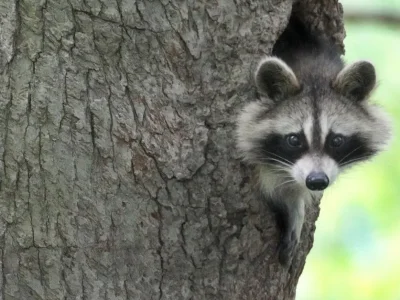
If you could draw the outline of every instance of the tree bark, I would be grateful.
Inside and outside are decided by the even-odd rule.
[[[207,1],[151,0],[0,0],[0,130],[1,136],[0,195],[0,299],[136,299],[141,300],[220,299],[294,299],[297,282],[313,242],[314,224],[318,214],[318,203],[310,209],[298,252],[289,270],[277,263],[276,249],[279,233],[269,209],[252,193],[247,166],[241,166],[236,153],[234,137],[235,117],[240,108],[254,97],[251,75],[252,66],[264,55],[270,53],[274,43],[287,24],[293,5],[291,0],[213,0]],[[341,6],[334,0],[308,0],[295,4],[294,13],[299,13],[311,28],[324,33],[341,45],[344,37]]]

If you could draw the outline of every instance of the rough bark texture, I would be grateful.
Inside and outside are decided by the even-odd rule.
[[[160,0],[0,0],[0,158],[1,189],[0,194],[0,299],[140,299],[208,299],[292,299],[308,253],[312,245],[314,224],[318,214],[318,203],[310,211],[299,252],[289,269],[281,268],[276,259],[278,232],[273,218],[265,205],[253,196],[246,167],[240,165],[234,146],[234,119],[239,109],[255,95],[251,81],[251,68],[263,54],[268,54],[287,23],[292,7],[291,0],[212,0],[208,1]],[[321,31],[341,44],[344,36],[341,7],[336,0],[310,0],[299,2],[296,9],[313,29]]]

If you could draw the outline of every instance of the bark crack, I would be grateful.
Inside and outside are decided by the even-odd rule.
[[[39,279],[44,293],[45,299],[47,299],[47,295],[46,286],[44,280],[44,273],[45,275],[44,268],[42,266],[40,258],[40,249],[38,248],[36,248],[37,254],[38,267],[39,269],[40,277]]]
[[[162,237],[163,224],[162,221],[163,217],[162,210],[162,205],[159,203],[158,199],[158,195],[157,195],[155,200],[157,204],[158,210],[159,219],[158,236],[159,248],[157,251],[159,255],[160,259],[160,268],[161,274],[159,284],[159,300],[162,300],[163,294],[163,288],[164,272],[165,272],[164,268],[164,264],[163,251],[164,243]]]
[[[9,129],[9,122],[11,115],[11,109],[13,102],[13,94],[14,93],[10,92],[10,99],[5,108],[6,114],[5,114],[4,143],[3,145],[4,149],[3,154],[3,158],[2,156],[3,161],[4,175],[6,179],[7,177],[7,169],[6,158],[8,153],[7,148],[8,137]],[[8,84],[7,89],[10,90],[11,82],[11,77],[10,75],[8,82]]]
[[[2,267],[1,265],[2,273],[2,285],[1,290],[2,300],[4,300],[6,299],[5,295],[6,295],[5,289],[6,291],[6,282],[5,265],[5,248],[4,246],[1,250],[0,248],[1,253]],[[6,235],[6,232],[5,233]],[[5,245],[5,242],[4,243]]]
[[[28,209],[30,221],[32,238],[32,244],[34,247],[35,243],[35,235],[33,222],[33,218],[32,213],[33,215],[33,210],[31,202],[31,192],[30,183],[31,177],[28,160],[25,157],[25,162],[26,164],[28,177],[27,181],[28,199],[27,198]]]

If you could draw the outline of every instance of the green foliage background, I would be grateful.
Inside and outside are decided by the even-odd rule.
[[[400,300],[400,142],[397,138],[400,126],[400,23],[396,26],[389,26],[382,23],[365,22],[367,23],[346,23],[347,36],[345,40],[346,50],[345,61],[350,62],[360,59],[367,59],[374,63],[377,70],[379,85],[371,100],[383,106],[392,115],[394,126],[394,139],[389,150],[370,162],[354,168],[341,176],[339,180],[325,193],[321,203],[321,212],[317,225],[314,247],[309,256],[297,290],[297,300]],[[367,1],[355,0],[343,0],[344,10],[371,10],[388,9],[392,12],[397,11],[400,19],[400,0],[372,0]]]

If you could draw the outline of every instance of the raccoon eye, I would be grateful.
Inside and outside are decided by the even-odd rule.
[[[330,146],[334,148],[337,148],[343,145],[344,141],[344,137],[340,135],[337,135],[333,137],[330,142]]]
[[[297,148],[302,146],[302,143],[299,137],[300,136],[294,135],[296,134],[292,134],[288,136],[287,136],[286,140],[289,146],[294,147],[296,147]]]

